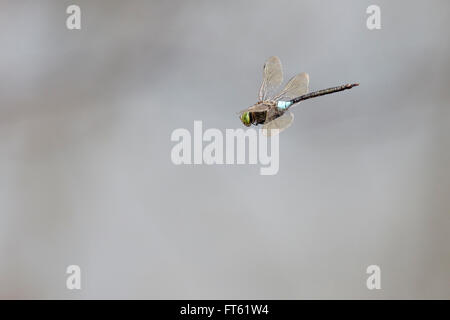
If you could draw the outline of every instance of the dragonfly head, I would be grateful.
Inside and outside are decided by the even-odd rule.
[[[252,118],[250,112],[245,112],[241,115],[240,119],[244,125],[248,127],[251,126],[252,122]]]

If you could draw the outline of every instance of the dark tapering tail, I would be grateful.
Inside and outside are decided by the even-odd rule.
[[[347,84],[340,86],[330,88],[317,91],[306,94],[298,97],[291,100],[289,101],[293,104],[292,105],[297,103],[301,101],[316,97],[333,93],[353,88],[354,87],[360,85],[357,83],[353,83],[355,84]]]

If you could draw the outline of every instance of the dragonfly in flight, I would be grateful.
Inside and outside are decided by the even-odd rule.
[[[291,78],[282,91],[277,94],[277,90],[283,81],[282,65],[280,59],[275,56],[271,56],[265,63],[263,69],[263,81],[259,93],[259,101],[252,106],[238,113],[243,124],[248,127],[252,125],[262,125],[262,128],[268,130],[263,132],[267,135],[272,135],[272,129],[279,129],[273,132],[280,132],[289,127],[293,123],[294,116],[289,109],[294,105],[304,100],[321,96],[353,88],[360,84],[347,84],[339,86],[308,93],[309,77],[308,73],[301,73]]]

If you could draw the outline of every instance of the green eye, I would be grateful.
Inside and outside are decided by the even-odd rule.
[[[249,112],[244,112],[241,117],[241,121],[242,121],[244,125],[249,126],[251,125],[250,114]]]

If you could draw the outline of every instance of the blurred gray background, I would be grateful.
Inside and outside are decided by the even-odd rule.
[[[0,1],[0,298],[235,298],[310,299],[450,298],[450,110],[450,40],[447,35],[450,3],[446,1],[140,1]],[[236,112],[256,102],[264,62],[270,55],[279,55],[284,67],[285,80],[302,71],[309,72],[311,91],[355,81],[362,85],[349,91],[307,101],[295,108],[295,124],[280,135],[280,170],[276,176],[260,176],[259,165],[174,166],[170,159],[172,130],[179,128],[193,129],[193,120],[203,120],[203,128],[242,128]],[[82,6],[82,30],[66,30],[66,7],[72,3]],[[66,290],[66,266],[76,264],[82,268],[82,291]],[[381,7],[382,30],[371,31],[366,28],[366,8],[373,3]],[[381,266],[381,290],[366,289],[366,267],[372,264]]]

